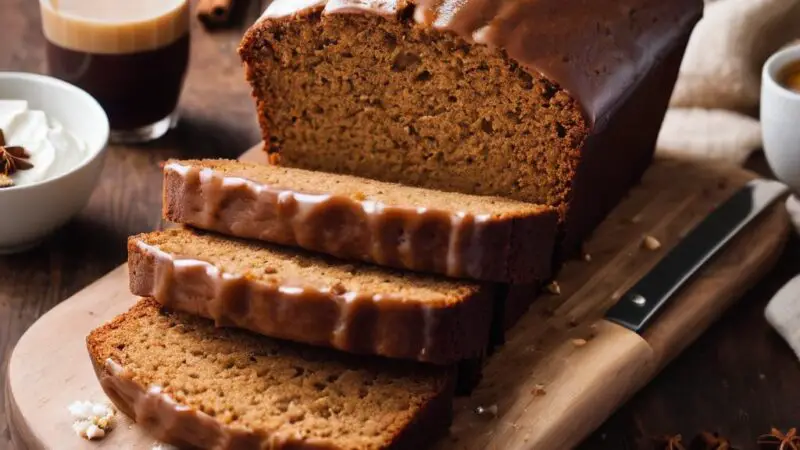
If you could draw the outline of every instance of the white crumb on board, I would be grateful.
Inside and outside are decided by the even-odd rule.
[[[116,422],[115,418],[116,412],[112,406],[106,403],[95,403],[88,401],[76,401],[68,406],[68,410],[74,421],[72,428],[78,436],[88,440],[102,439],[108,432],[112,430]]]

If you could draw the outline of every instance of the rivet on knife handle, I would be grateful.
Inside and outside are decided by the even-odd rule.
[[[640,280],[606,313],[606,319],[637,332],[642,331],[656,314],[677,290],[734,236],[770,205],[788,191],[787,187],[779,182],[759,179],[750,181],[716,209],[701,222]]]

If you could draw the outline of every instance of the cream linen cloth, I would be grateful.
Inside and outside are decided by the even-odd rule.
[[[676,154],[734,164],[742,164],[753,151],[761,147],[761,131],[758,120],[749,115],[758,112],[761,66],[773,52],[800,36],[800,0],[707,0],[704,15],[691,36],[657,146],[659,154]]]
[[[742,164],[753,151],[762,147],[761,126],[752,115],[758,111],[761,67],[771,53],[800,37],[800,0],[707,0],[703,18],[694,31],[689,43],[670,105],[657,144],[657,154],[712,160],[721,164]],[[800,275],[781,289],[769,303],[764,313],[768,321],[800,357]],[[785,203],[796,229],[800,232],[800,200],[791,195]]]

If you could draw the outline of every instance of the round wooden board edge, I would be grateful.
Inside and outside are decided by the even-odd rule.
[[[13,393],[10,373],[17,351],[31,334],[38,333],[40,327],[46,327],[53,317],[58,317],[67,309],[72,307],[71,300],[79,295],[98,287],[104,283],[117,283],[113,285],[123,291],[127,291],[127,285],[119,281],[126,277],[114,276],[115,272],[125,270],[123,265],[96,281],[74,296],[62,302],[38,319],[23,335],[8,358],[6,382],[4,384],[6,409],[9,429],[14,443],[19,450],[32,450],[47,447],[43,445],[33,429],[25,418],[21,416],[20,411],[12,403],[16,401]],[[84,335],[108,319],[104,314],[100,314],[92,320],[83,322],[80,327]],[[782,212],[776,212],[787,218],[784,229],[785,236],[777,246],[775,251],[779,252],[783,245],[790,229],[787,215],[781,201],[771,207],[772,211],[783,208]],[[248,161],[261,162],[261,146],[259,145],[245,153],[242,158]],[[127,305],[125,301],[108,308],[121,312],[128,308],[136,298],[127,294],[130,300]],[[18,429],[17,424],[31,430],[30,436],[26,436],[24,430]],[[742,175],[749,174],[751,179],[755,175],[743,169],[739,169]],[[90,444],[75,437],[77,443]],[[106,304],[111,303],[114,299],[105,299]],[[21,440],[24,435],[25,441]],[[115,313],[109,317],[114,317]]]

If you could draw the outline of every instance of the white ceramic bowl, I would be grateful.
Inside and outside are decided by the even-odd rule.
[[[781,85],[779,78],[788,64],[800,60],[800,45],[793,45],[779,51],[769,58],[763,67],[760,116],[763,133],[763,146],[768,163],[778,179],[790,186],[796,194],[800,193],[800,93],[794,92]]]
[[[10,99],[27,100],[31,109],[42,110],[48,116],[58,121],[79,138],[87,143],[90,153],[84,162],[63,175],[36,183],[0,189],[0,253],[10,253],[24,250],[35,245],[53,231],[67,222],[86,205],[98,180],[102,167],[109,131],[109,123],[105,112],[95,99],[83,90],[68,83],[49,77],[35,74],[12,72],[0,72],[0,99]]]

